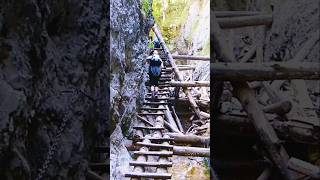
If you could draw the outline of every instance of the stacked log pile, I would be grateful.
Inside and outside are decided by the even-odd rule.
[[[245,27],[268,27],[272,26],[273,19],[272,15],[259,12],[231,11],[212,12],[211,21],[211,36],[214,56],[211,60],[211,84],[214,116],[213,123],[214,130],[212,138],[214,143],[213,155],[214,160],[212,164],[213,169],[217,171],[222,180],[231,172],[235,172],[232,177],[241,172],[251,173],[251,177],[243,174],[238,179],[254,178],[259,179],[320,179],[319,153],[320,141],[320,127],[319,112],[312,99],[319,99],[319,94],[315,93],[310,94],[305,84],[305,80],[314,80],[319,83],[320,76],[319,71],[320,64],[313,62],[303,62],[309,51],[319,39],[319,31],[313,33],[293,59],[285,62],[264,62],[263,56],[259,56],[259,48],[263,49],[260,39],[255,41],[247,54],[241,57],[236,57],[233,47],[227,42],[226,29]],[[255,63],[246,63],[251,57],[255,54]],[[230,149],[235,146],[239,148]],[[219,149],[219,145],[224,147]]]

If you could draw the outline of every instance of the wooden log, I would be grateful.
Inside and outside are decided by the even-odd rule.
[[[163,130],[166,128],[162,127],[154,127],[140,126],[133,126],[133,129],[137,129],[152,130]]]
[[[140,162],[132,161],[128,163],[130,164],[129,165],[133,166],[137,166],[137,165],[141,166],[145,166],[158,167],[170,167],[172,166],[172,162]]]
[[[283,100],[283,101],[278,102],[264,107],[263,110],[266,113],[275,113],[281,115],[283,115],[287,113],[291,110],[292,106],[292,103],[291,102],[287,100]]]
[[[166,115],[162,112],[158,112],[154,113],[145,112],[143,113],[138,113],[138,115],[143,116],[155,116]]]
[[[293,157],[289,159],[288,165],[289,169],[291,169],[300,173],[310,176],[312,178],[316,179],[320,179],[320,167],[312,164],[308,162],[303,161],[299,159]]]
[[[167,110],[164,111],[166,119],[171,126],[175,129],[178,130],[179,129],[171,113],[166,106]]]
[[[137,115],[136,116],[137,118],[146,124],[150,125],[148,126],[153,126],[153,124],[145,118],[141,116]]]
[[[210,137],[206,137],[193,135],[186,135],[174,133],[164,133],[166,134],[174,139],[175,143],[179,143],[192,144],[197,144],[206,145],[210,144]]]
[[[197,60],[206,61],[210,61],[210,57],[201,56],[197,56],[181,55],[172,55],[173,59],[178,60]]]
[[[134,172],[130,173],[127,173],[126,172],[125,177],[138,178],[136,179],[146,178],[161,179],[171,179],[171,174],[169,173],[141,173]]]
[[[300,63],[293,63],[295,64],[284,62],[279,62],[273,63],[267,62],[269,63],[215,63],[211,65],[212,78],[215,80],[232,81],[263,81],[285,79],[320,79],[320,63],[312,63],[308,62]]]
[[[170,101],[172,103],[176,102],[175,103],[177,104],[180,103],[189,105],[191,103],[187,100],[189,99],[184,98],[180,98],[176,99],[174,98],[172,98],[167,101]],[[195,100],[199,106],[203,107],[204,108],[209,108],[210,104],[210,102],[205,100]]]
[[[134,151],[133,154],[136,155],[143,155],[158,156],[162,156],[169,157],[173,156],[173,152],[171,151]]]
[[[225,17],[232,17],[245,16],[249,16],[258,15],[262,12],[256,11],[213,11],[214,15],[218,18]]]
[[[175,111],[175,108],[172,106],[171,105],[172,113],[173,115],[177,125],[179,129],[182,133],[186,133],[185,132],[182,125],[180,120]]]
[[[252,58],[252,56],[256,53],[257,47],[257,45],[255,44],[251,46],[249,51],[240,59],[239,58],[239,62],[245,63],[246,62],[251,58]]]
[[[210,86],[210,82],[208,81],[192,81],[188,82],[184,81],[172,81],[174,82],[170,82],[168,86],[175,87],[208,87]]]
[[[156,108],[146,107],[142,107],[139,109],[149,111],[153,111],[166,110],[166,108]]]
[[[249,87],[247,83],[243,82],[232,82],[233,87],[235,96],[239,99],[247,113],[250,117],[257,132],[260,138],[268,152],[272,160],[280,172],[284,179],[288,180],[292,180],[293,178],[287,167],[287,162],[289,158],[287,153],[281,144],[274,130],[266,118],[263,111],[259,109],[259,105],[255,97],[255,92]],[[228,63],[236,61],[232,52],[228,47],[224,41],[223,35],[217,20],[214,15],[211,19],[211,27],[214,39],[218,45],[215,45],[220,48],[213,48],[216,54],[224,55],[223,52],[231,52],[231,54],[227,54],[227,56],[221,56],[221,60]]]
[[[168,56],[168,60],[172,67],[174,72],[175,72],[175,75],[179,81],[183,81],[183,78],[176,64],[175,63],[173,58],[170,52],[165,43],[159,30],[157,27],[157,25],[156,25],[152,28],[153,30],[160,42],[164,51],[167,55]],[[195,112],[199,119],[200,118],[201,120],[200,110],[198,106],[195,101],[190,92],[187,88],[183,88],[184,92],[186,95],[194,112]]]
[[[167,137],[168,138],[162,137],[148,137],[148,138],[151,142],[155,142],[154,141],[156,142],[167,141],[173,141],[174,139],[175,138]],[[145,137],[141,138],[139,139],[141,140],[145,139],[143,138]]]
[[[199,113],[201,113],[201,117],[202,116],[206,119],[210,119],[210,114],[202,111]]]
[[[183,133],[181,132],[177,129],[172,126],[171,124],[166,121],[164,121],[164,126],[171,130],[172,132],[179,133]]]
[[[181,146],[173,146],[173,151],[174,155],[186,156],[190,156],[205,157],[210,157],[210,149],[208,148],[189,147]]]
[[[251,26],[255,26],[264,25],[269,26],[271,25],[273,20],[272,15],[252,15],[254,16],[249,16],[233,17],[229,17],[217,18],[217,22],[218,22],[221,28],[238,28]]]
[[[316,132],[318,131],[313,129],[312,125],[305,124],[303,127],[300,127],[296,126],[290,122],[282,122],[276,119],[268,119],[274,129],[279,136],[284,140],[291,142],[293,142],[305,144],[318,144],[320,140],[320,135]],[[254,135],[253,125],[248,117],[244,116],[224,115],[219,115],[216,122],[216,126],[220,128],[221,130],[221,126],[225,126],[230,127],[230,126],[242,128],[246,126],[247,132],[250,132],[250,136],[254,136],[255,134]],[[241,134],[244,135],[246,134]]]

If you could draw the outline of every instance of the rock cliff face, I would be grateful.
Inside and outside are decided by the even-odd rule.
[[[24,1],[0,1],[0,8],[0,179],[34,179],[38,174],[37,170],[42,166],[49,152],[52,152],[50,163],[44,176],[48,179],[85,179],[85,175],[88,165],[89,154],[97,139],[105,139],[108,116],[107,110],[108,106],[108,65],[107,60],[109,43],[107,30],[108,24],[108,9],[106,1],[98,0],[90,1],[80,0],[56,1],[50,0],[44,1],[26,0]]]
[[[111,178],[116,179],[123,179],[123,173],[129,170],[128,162],[130,158],[129,154],[124,145],[126,138],[130,134],[129,130],[134,119],[134,114],[139,105],[145,90],[144,82],[146,81],[146,64],[145,59],[147,55],[148,34],[153,24],[153,20],[152,16],[147,16],[148,13],[142,11],[140,0],[111,0],[111,10],[110,14],[111,28],[111,52],[110,50],[111,62],[110,67],[111,73],[110,92],[112,123],[111,131],[112,133],[110,138],[111,148],[110,160],[111,162]]]

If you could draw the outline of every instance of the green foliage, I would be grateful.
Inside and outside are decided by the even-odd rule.
[[[152,10],[152,6],[150,0],[141,0],[141,3],[142,9],[144,13],[147,17],[150,17]]]
[[[201,51],[199,55],[206,56],[210,56],[210,40],[208,40],[205,45],[203,49]]]
[[[164,39],[167,43],[171,51],[173,46],[171,44],[176,41],[176,38],[180,35],[181,31],[181,29],[186,22],[187,21],[189,8],[192,1],[188,0],[167,0],[168,4],[167,8],[165,12],[165,17],[163,17],[164,8],[162,2],[162,0],[153,0],[153,15],[155,19],[156,22],[161,29],[161,31],[164,37]]]

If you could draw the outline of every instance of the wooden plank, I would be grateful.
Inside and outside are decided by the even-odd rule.
[[[163,116],[164,115],[163,111],[162,113],[158,112],[154,113],[148,112],[144,112],[142,113],[138,113],[138,115],[143,116]]]
[[[151,130],[163,130],[166,128],[160,127],[153,127],[139,126],[133,126],[133,129],[138,129]]]
[[[167,109],[165,108],[158,108],[144,107],[139,108],[142,110],[151,111],[163,111]]]
[[[151,143],[137,142],[136,144],[140,146],[144,146],[153,148],[162,149],[160,148],[167,149],[171,149],[174,147],[171,145],[165,145],[161,144]]]
[[[143,166],[158,167],[171,167],[173,163],[171,162],[140,162],[133,161],[129,162],[129,165],[134,166],[138,166],[136,165]]]
[[[165,156],[169,157],[173,156],[173,152],[171,151],[134,151],[133,154],[136,155],[143,155],[158,156]]]
[[[149,105],[166,105],[169,103],[165,102],[145,102],[142,104]]]
[[[133,172],[131,173],[127,173],[126,172],[125,177],[138,178],[149,178],[164,179],[169,179],[171,178],[171,174],[169,173],[137,173]]]
[[[320,79],[320,63],[312,63],[308,62],[300,63],[274,62],[269,62],[265,63],[213,63],[210,69],[212,73],[212,77],[214,80],[233,81],[266,81],[270,80],[291,79]]]

